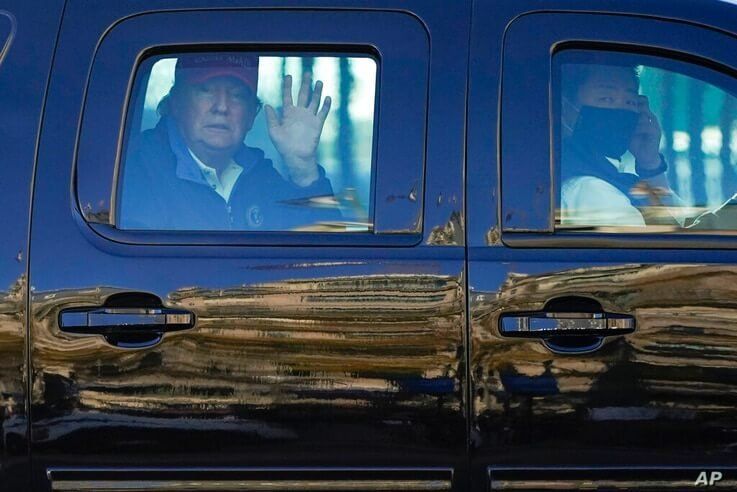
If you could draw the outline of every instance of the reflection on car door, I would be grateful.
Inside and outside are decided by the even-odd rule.
[[[463,115],[452,112],[465,101],[465,58],[455,55],[466,46],[462,35],[415,60],[439,84],[412,81],[433,90],[423,98],[442,102],[438,110],[403,125],[413,135],[452,134],[427,148],[423,137],[404,144],[418,148],[422,162],[388,164],[404,172],[412,166],[426,173],[398,196],[377,187],[376,198],[387,211],[406,203],[419,210],[411,229],[348,247],[315,235],[303,243],[255,245],[211,244],[181,245],[167,235],[168,243],[132,244],[103,237],[76,206],[72,183],[77,130],[69,121],[80,121],[88,64],[103,32],[123,18],[142,13],[138,4],[69,0],[59,44],[59,62],[54,71],[35,185],[31,311],[34,480],[38,490],[171,490],[184,484],[191,490],[263,490],[268,487],[295,490],[323,487],[332,490],[359,484],[366,490],[461,490],[452,471],[466,466],[465,251],[458,219],[463,202],[461,166]],[[426,23],[405,14],[393,13],[442,39],[468,27],[469,7],[464,2],[451,9],[414,1],[401,7],[416,10]],[[188,324],[194,314],[195,327],[168,332],[152,347],[137,338],[104,332],[111,324],[131,326],[143,320],[168,325],[169,316]],[[328,9],[307,13],[296,8],[293,15],[334,32],[336,13]],[[176,10],[194,3],[157,1],[146,4],[146,10]],[[96,336],[79,329],[98,323],[104,325]],[[393,224],[391,212],[380,219]],[[398,244],[401,233],[410,239]]]
[[[735,70],[735,38],[679,23],[619,15],[571,13],[541,13],[518,16],[527,7],[521,2],[506,11],[513,23],[473,29],[471,77],[491,84],[470,84],[469,173],[477,178],[469,182],[469,300],[471,327],[472,461],[474,481],[497,490],[534,490],[593,487],[629,490],[682,490],[696,485],[734,488],[735,378],[737,347],[737,292],[734,241],[727,237],[729,251],[715,251],[718,237],[654,236],[599,235],[586,231],[573,235],[554,230],[555,184],[550,166],[550,83],[552,47],[562,40],[582,40],[577,48],[603,49],[601,43],[618,43],[620,51],[644,45],[666,57],[676,49],[718,61]],[[499,166],[502,182],[497,182],[494,142],[489,142],[497,123],[494,103],[485,101],[494,82],[502,84]],[[501,80],[491,73],[499,54],[491,46],[505,32]],[[489,18],[492,5],[480,2],[473,18]],[[699,49],[679,42],[685,38],[702,40]]]
[[[29,410],[27,404],[27,293],[27,276],[29,212],[31,185],[40,118],[56,38],[60,24],[63,1],[48,1],[41,10],[29,2],[11,0],[3,3],[0,12],[0,106],[2,116],[0,174],[0,227],[2,231],[0,242],[0,490],[28,490],[29,449],[28,440]]]

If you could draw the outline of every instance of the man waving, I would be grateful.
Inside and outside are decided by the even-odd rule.
[[[239,53],[195,53],[180,56],[176,63],[174,84],[159,105],[160,121],[154,129],[145,131],[130,146],[125,161],[119,206],[118,227],[125,229],[195,230],[286,230],[324,220],[336,219],[337,212],[290,206],[286,202],[317,196],[332,195],[332,189],[323,169],[317,162],[317,150],[323,126],[329,112],[331,101],[328,96],[322,101],[322,81],[317,81],[313,91],[310,74],[304,74],[296,104],[292,101],[292,76],[284,77],[281,114],[270,105],[265,108],[269,135],[287,167],[288,177],[281,176],[260,149],[244,146],[244,140],[262,106],[256,95],[258,84],[258,56]]]

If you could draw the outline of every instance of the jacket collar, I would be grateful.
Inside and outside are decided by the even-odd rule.
[[[573,177],[586,176],[592,176],[603,180],[613,185],[632,200],[630,192],[632,188],[640,179],[636,174],[621,172],[604,156],[591,150],[588,146],[572,139],[566,139],[563,143],[561,169],[561,183]]]
[[[177,126],[176,122],[170,118],[165,118],[165,124],[171,149],[176,159],[176,176],[181,179],[190,181],[207,186],[207,182],[201,170],[192,157]]]

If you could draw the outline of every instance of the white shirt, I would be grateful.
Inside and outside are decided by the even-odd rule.
[[[188,148],[190,154],[201,170],[206,180],[211,187],[215,191],[227,202],[231,194],[234,185],[244,168],[236,164],[232,158],[227,167],[224,169],[219,177],[215,169],[206,165]]]
[[[600,178],[589,176],[581,176],[566,180],[562,185],[561,196],[561,225],[611,226],[645,226],[645,222],[639,210],[632,205],[628,197],[613,185]]]
[[[615,226],[642,227],[646,225],[642,215],[638,209],[631,204],[629,197],[607,181],[593,176],[579,176],[565,181],[561,188],[561,218],[561,225],[599,226]],[[679,198],[671,191],[668,197],[663,200],[663,205],[674,207],[683,206]],[[656,186],[668,186],[663,177],[657,176],[653,178],[642,180]],[[619,170],[619,161],[607,158],[610,163]],[[672,214],[679,223],[683,224],[683,218]]]

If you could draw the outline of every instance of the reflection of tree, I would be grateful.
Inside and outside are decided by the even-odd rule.
[[[662,111],[660,115],[663,132],[663,151],[669,165],[668,178],[681,197],[691,204],[698,206],[714,206],[737,192],[737,169],[733,166],[731,152],[732,132],[737,106],[733,97],[719,88],[707,84],[700,80],[668,71],[663,71],[660,81],[659,91],[662,95]],[[717,125],[721,135],[721,145],[717,155],[712,154],[716,149],[712,142],[706,150],[702,145],[702,132],[706,129],[712,130]],[[677,155],[674,149],[674,132],[679,130],[683,131],[688,135],[689,141],[687,154]],[[678,167],[688,170],[684,174],[678,175]]]
[[[665,71],[661,79],[662,109],[662,116],[663,146],[666,160],[669,164],[668,173],[668,178],[670,183],[678,183],[677,179],[675,161],[675,153],[673,149],[673,137],[675,129],[674,122],[674,77],[673,73],[669,71]]]
[[[437,226],[433,228],[426,243],[436,245],[462,245],[464,240],[463,235],[463,217],[461,213],[455,210],[446,224]]]
[[[479,293],[473,296],[472,347],[473,359],[471,363],[476,393],[475,414],[485,433],[520,442],[554,439],[568,432],[586,434],[585,425],[597,431],[587,436],[607,442],[635,443],[643,448],[673,445],[690,445],[693,433],[719,427],[721,433],[695,437],[699,445],[726,441],[737,428],[734,412],[737,394],[737,268],[703,265],[621,265],[574,269],[538,275],[512,274],[497,292]],[[557,356],[547,351],[538,341],[500,337],[496,328],[501,311],[541,310],[546,301],[557,296],[592,296],[609,312],[635,313],[637,324],[635,333],[615,340],[595,353],[579,357]],[[563,432],[550,434],[552,426]],[[661,436],[652,442],[653,432]]]
[[[737,108],[734,97],[727,93],[721,108],[719,125],[722,137],[722,143],[719,155],[723,168],[722,179],[723,196],[729,198],[737,192],[737,173],[732,163],[732,154],[731,150],[732,144],[732,128],[735,117],[735,111]]]
[[[25,328],[25,292],[26,282],[23,275],[5,292],[0,291],[0,456],[16,453],[19,450],[9,449],[18,442],[14,435],[19,438],[25,434],[25,426],[21,424],[25,413]]]
[[[354,79],[351,69],[348,57],[341,57],[339,62],[340,80],[339,90],[340,100],[340,105],[337,111],[339,122],[339,130],[337,142],[338,148],[337,152],[341,167],[342,181],[343,188],[352,188],[354,185],[353,169],[354,165],[352,152],[354,145],[354,135],[353,126],[349,111],[349,107],[354,83]]]
[[[169,294],[167,304],[193,311],[199,320],[194,330],[169,334],[159,346],[145,351],[121,351],[106,344],[100,338],[65,336],[55,325],[60,308],[101,304],[115,289],[91,289],[38,294],[34,326],[34,357],[37,361],[33,401],[61,413],[79,410],[144,411],[159,415],[184,412],[199,416],[202,412],[234,414],[272,406],[300,408],[315,407],[334,409],[362,408],[382,400],[402,408],[414,408],[432,400],[431,408],[457,409],[460,405],[459,349],[462,345],[463,294],[460,280],[445,275],[391,275],[293,280],[225,289],[186,288]],[[413,384],[421,390],[404,394],[400,391],[404,384]]]
[[[313,71],[314,63],[314,57],[310,57],[304,56],[306,57],[302,57],[302,74],[303,76],[308,73],[313,74],[314,70]]]
[[[690,138],[689,155],[692,177],[692,187],[695,205],[702,206],[708,204],[706,193],[706,179],[701,136],[704,125],[703,107],[704,91],[704,84],[697,80],[688,78],[688,131]]]

